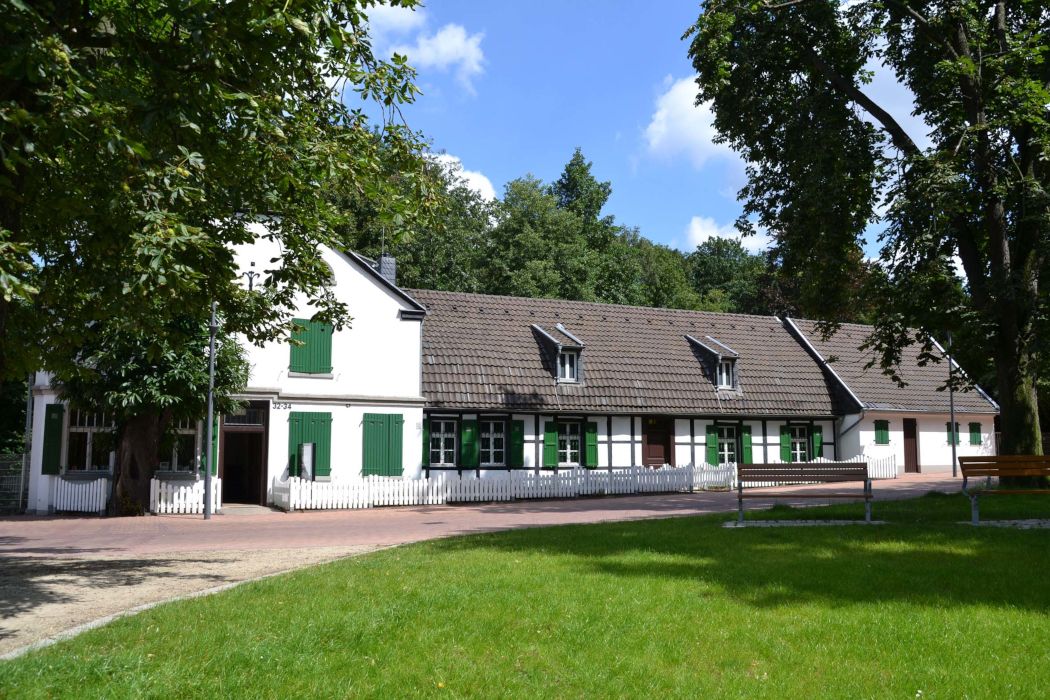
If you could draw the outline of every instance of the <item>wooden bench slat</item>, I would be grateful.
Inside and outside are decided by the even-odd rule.
[[[1040,488],[1010,488],[971,492],[968,488],[968,479],[976,477],[995,477],[999,478],[1026,477],[1050,477],[1050,456],[1028,455],[1007,455],[990,457],[959,457],[960,469],[964,477],[963,493],[971,499],[971,523],[979,525],[979,513],[978,500],[981,495],[990,495],[1050,494],[1050,489]]]

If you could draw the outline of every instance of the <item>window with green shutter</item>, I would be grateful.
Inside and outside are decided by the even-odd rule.
[[[331,476],[331,430],[332,418],[330,412],[298,412],[294,411],[289,414],[288,468],[290,476],[300,476],[300,463],[301,445],[308,443],[314,444],[314,478]]]
[[[332,340],[333,330],[331,326],[322,322],[296,318],[293,322],[301,328],[293,332],[291,337],[295,342],[290,344],[290,371],[309,374],[326,374],[332,372]]]
[[[982,436],[982,425],[978,422],[969,422],[969,445],[978,446],[983,443]]]
[[[363,451],[362,476],[401,476],[403,472],[403,428],[404,420],[402,414],[381,414],[367,413],[363,415],[362,427],[363,431],[362,438]]]
[[[949,420],[946,424],[947,443],[951,445],[954,437],[954,444],[960,445],[959,422],[954,423],[954,434],[953,431],[953,426]]]
[[[875,438],[875,445],[887,445],[890,443],[889,432],[889,420],[874,420]]]

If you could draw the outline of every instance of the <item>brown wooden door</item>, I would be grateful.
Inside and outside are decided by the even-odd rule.
[[[673,420],[664,418],[646,418],[643,422],[643,465],[649,467],[659,467],[665,464],[674,464],[673,440],[674,428]]]
[[[906,417],[903,421],[904,447],[904,471],[907,473],[919,473],[918,455],[917,434],[917,420]]]

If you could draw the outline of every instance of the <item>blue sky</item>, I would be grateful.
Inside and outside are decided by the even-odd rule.
[[[504,1],[433,0],[414,13],[395,8],[378,8],[369,16],[377,51],[405,53],[418,71],[423,95],[403,112],[410,126],[432,138],[434,149],[461,163],[465,175],[481,192],[501,194],[506,182],[529,173],[549,182],[557,177],[577,146],[581,147],[599,179],[612,181],[613,193],[604,213],[614,215],[619,223],[637,227],[651,240],[688,250],[712,235],[736,235],[731,226],[741,210],[735,196],[744,181],[743,164],[728,148],[714,143],[709,112],[694,105],[695,87],[682,33],[696,19],[700,3],[660,1],[645,4],[620,0],[538,0]],[[921,125],[908,117],[910,98],[883,70],[869,91],[912,128]],[[766,245],[764,240],[748,239],[744,244],[756,251]]]

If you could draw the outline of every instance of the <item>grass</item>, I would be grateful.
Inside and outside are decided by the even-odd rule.
[[[965,498],[933,494],[910,502],[875,503],[875,517],[892,521],[887,526],[722,529],[723,516],[535,529],[465,537],[397,548],[261,581],[207,598],[165,605],[0,666],[0,697],[400,697],[404,696],[561,697],[906,697],[911,698],[1044,697],[1050,681],[1050,531],[980,528],[959,524],[970,516]],[[1050,517],[1050,498],[1006,497],[982,502],[983,518]],[[775,508],[750,518],[862,517],[862,507],[848,504],[816,509]]]

